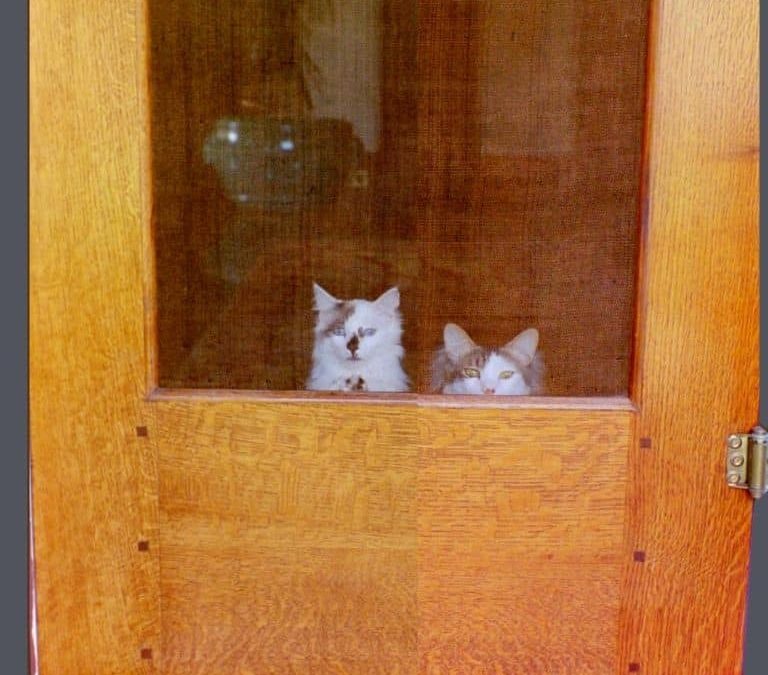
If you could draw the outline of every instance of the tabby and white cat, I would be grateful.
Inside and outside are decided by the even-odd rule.
[[[543,360],[538,348],[539,333],[534,327],[523,331],[503,347],[494,349],[478,346],[461,327],[450,322],[444,329],[444,347],[436,353],[433,363],[433,390],[448,394],[511,395],[542,394]]]
[[[361,299],[339,300],[315,283],[314,288],[315,309],[317,314],[311,372],[306,385],[309,390],[400,392],[409,390],[409,381],[401,363],[404,351],[401,345],[402,323],[399,308],[400,295],[395,286],[373,301]]]

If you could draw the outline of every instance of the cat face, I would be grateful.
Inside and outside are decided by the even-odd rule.
[[[465,331],[455,324],[447,324],[444,330],[445,353],[448,362],[443,389],[444,393],[486,395],[526,395],[534,393],[537,365],[536,360],[539,335],[535,329],[531,328],[522,332],[503,347],[498,349],[487,349],[476,345]]]
[[[344,301],[334,297],[317,284],[314,285],[315,308],[318,313],[315,332],[317,345],[326,356],[353,365],[357,362],[365,362],[375,358],[384,350],[400,349],[399,344],[402,331],[399,311],[399,292],[397,288],[391,288],[374,301],[358,299]]]

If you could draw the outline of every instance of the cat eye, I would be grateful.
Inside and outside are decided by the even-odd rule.
[[[480,378],[480,371],[475,368],[464,368],[462,372],[465,377],[474,378]]]
[[[368,328],[366,329],[361,329],[361,335],[364,336],[371,336],[375,334],[377,329],[373,328]]]
[[[339,327],[335,329],[334,328],[333,335],[339,336],[343,336],[342,337],[346,335],[346,331],[343,327]]]
[[[506,371],[502,371],[499,375],[499,379],[507,379],[511,378],[514,374],[514,371],[510,371],[508,370]]]

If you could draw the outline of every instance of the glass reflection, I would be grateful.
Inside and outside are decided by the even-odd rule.
[[[608,395],[626,391],[632,331],[638,193],[641,151],[647,0],[608,3],[599,0],[238,0],[155,0],[148,2],[154,242],[157,265],[158,368],[160,386],[295,390],[305,386],[313,345],[312,283],[317,282],[342,297],[374,297],[397,285],[402,298],[404,365],[416,392],[429,390],[431,356],[447,323],[455,323],[485,344],[503,344],[528,325],[539,329],[548,366],[545,385],[549,394]]]
[[[248,55],[239,82],[239,98],[231,116],[219,117],[203,144],[203,161],[215,169],[225,193],[236,203],[272,208],[333,201],[350,172],[360,166],[364,152],[376,152],[379,142],[381,47],[381,0],[267,0],[261,5],[262,20],[270,39],[255,39],[244,52]]]
[[[220,118],[204,143],[203,154],[204,161],[215,169],[223,187],[231,200],[243,204],[253,204],[260,207],[292,206],[310,202],[327,202],[335,198],[350,171],[358,165],[362,153],[361,142],[353,134],[351,124],[345,120],[324,118],[320,119],[288,120],[265,118],[233,118]]]

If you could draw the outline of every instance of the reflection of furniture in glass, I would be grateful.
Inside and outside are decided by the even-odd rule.
[[[342,120],[302,118],[282,120],[263,118],[221,118],[205,141],[203,149],[204,161],[215,169],[230,199],[238,203],[272,207],[299,205],[307,202],[328,201],[334,198],[351,169],[357,166],[361,154],[360,143],[352,134],[351,124]]]
[[[358,165],[362,154],[360,136],[368,151],[374,151],[378,144],[379,18],[379,0],[299,0],[295,2],[267,0],[262,9],[268,40],[255,34],[245,52],[232,116],[219,118],[205,141],[203,151],[205,162],[214,167],[231,199],[239,203],[272,207],[334,199],[350,170]]]

